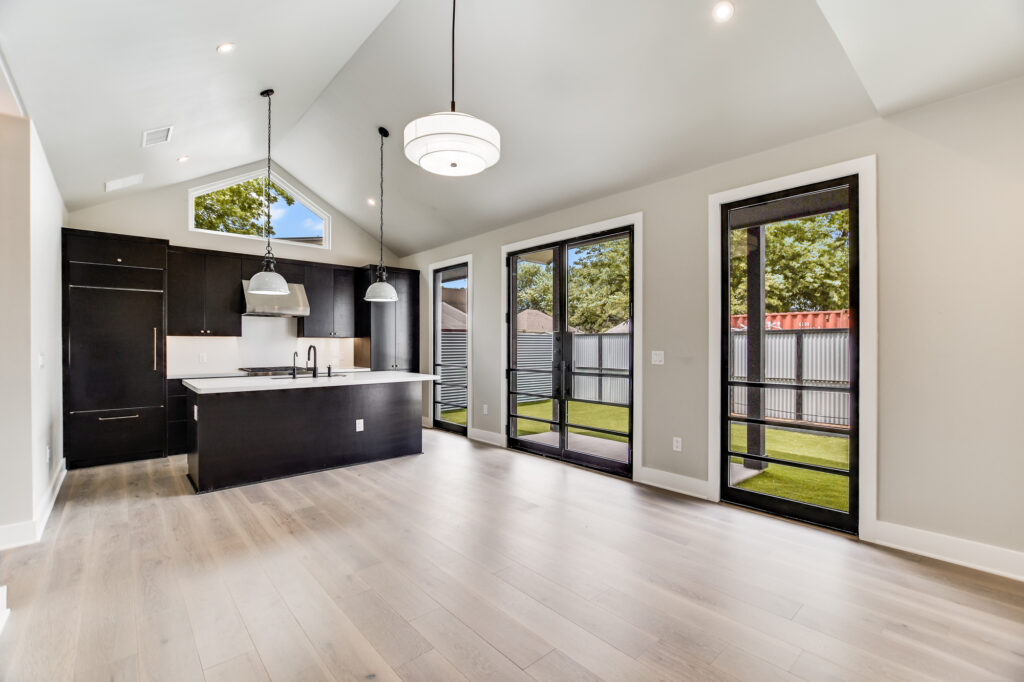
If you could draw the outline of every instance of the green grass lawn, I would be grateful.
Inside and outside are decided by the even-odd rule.
[[[767,469],[735,486],[743,489],[844,511],[849,510],[849,479],[845,477],[770,463]],[[817,433],[797,432],[767,427],[766,432],[766,453],[776,458],[849,470],[849,438]],[[628,431],[629,408],[569,401],[569,422],[614,430]],[[552,419],[552,400],[543,400],[519,405],[517,409],[520,416]],[[731,427],[731,449],[735,452],[746,451],[746,424],[733,423]],[[522,419],[517,424],[519,438],[549,431],[548,424]],[[464,425],[466,421],[466,409],[442,410],[442,418],[447,421]],[[628,441],[626,437],[590,431],[584,428],[570,427],[570,432],[624,442]],[[742,463],[742,457],[733,457],[731,462]]]
[[[847,477],[785,466],[774,463],[757,475],[738,484],[738,488],[804,502],[843,511],[849,511],[849,481]],[[839,469],[849,469],[849,438],[818,433],[796,432],[768,427],[765,436],[766,455],[788,460],[821,465]],[[746,451],[746,424],[734,423],[731,427],[731,451]],[[731,462],[742,463],[742,457],[732,457]]]

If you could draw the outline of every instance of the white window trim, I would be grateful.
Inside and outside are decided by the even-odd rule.
[[[873,542],[877,536],[878,517],[877,502],[878,478],[877,448],[878,428],[878,268],[877,233],[877,157],[872,155],[710,195],[708,199],[708,288],[709,294],[708,359],[708,481],[707,498],[717,502],[720,498],[721,475],[720,468],[721,338],[721,206],[731,202],[851,175],[858,175],[859,214],[858,254],[860,291],[858,316],[859,326],[859,537]]]
[[[507,435],[504,431],[508,421],[508,381],[505,370],[508,364],[508,344],[509,324],[506,320],[509,310],[507,259],[509,253],[558,241],[571,239],[631,225],[633,226],[633,340],[632,355],[633,377],[633,466],[632,479],[640,481],[649,469],[644,466],[643,449],[643,312],[643,211],[501,246],[501,283],[502,313],[500,317],[501,341],[500,346],[501,362],[499,367],[501,393],[500,407],[502,444],[507,446]]]
[[[435,322],[434,299],[434,272],[448,267],[465,263],[468,269],[467,280],[468,293],[467,298],[467,412],[466,418],[467,436],[473,425],[473,323],[473,296],[474,288],[472,254],[462,256],[433,263],[428,266],[428,278],[427,282],[428,300],[428,329],[429,333],[428,350],[428,373],[433,373],[434,367],[434,344]],[[435,392],[432,383],[428,382],[430,386],[430,391],[427,403],[429,408],[429,422],[428,426],[433,427],[434,415],[434,398]]]
[[[257,170],[190,189],[188,193],[188,231],[208,235],[215,235],[254,240],[264,241],[266,237],[260,236],[228,233],[195,228],[195,198],[200,196],[257,178],[265,177],[265,170]],[[312,212],[323,220],[323,243],[318,245],[286,239],[272,238],[272,243],[278,243],[316,249],[330,250],[331,230],[331,216],[316,203],[277,173],[272,171],[271,180],[285,190]]]

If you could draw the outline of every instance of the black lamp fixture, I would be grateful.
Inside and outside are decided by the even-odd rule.
[[[383,196],[384,190],[384,141],[389,135],[389,131],[383,127],[379,127],[378,131],[380,138],[380,195],[378,203],[380,218],[380,259],[378,264],[376,281],[369,286],[363,299],[369,302],[395,302],[399,299],[397,292],[393,286],[385,281],[387,274],[383,261],[383,242],[384,220],[383,216],[384,206]]]
[[[289,293],[289,285],[283,276],[275,272],[275,266],[276,260],[272,251],[270,235],[271,231],[271,203],[270,198],[271,176],[271,98],[274,93],[274,89],[266,89],[259,94],[267,99],[267,160],[266,181],[264,189],[265,210],[266,208],[264,234],[267,240],[263,269],[249,280],[248,292],[253,294],[276,295],[285,295]]]

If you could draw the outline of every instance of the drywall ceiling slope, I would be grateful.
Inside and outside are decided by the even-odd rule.
[[[69,210],[115,198],[104,192],[104,181],[144,172],[143,189],[170,184],[251,162],[265,154],[265,101],[257,94],[266,87],[275,87],[274,118],[278,140],[297,120],[394,6],[398,0],[292,0],[287,3],[245,0],[176,0],[172,2],[141,2],[137,0],[50,0],[4,0],[0,5],[0,41],[28,113],[35,121]],[[171,142],[157,147],[141,149],[142,130],[174,124]],[[238,47],[230,56],[216,53],[216,45],[233,41]],[[189,154],[189,163],[177,164],[176,157]]]
[[[493,0],[458,4],[457,108],[493,123],[502,135],[502,158],[497,165],[476,177],[447,178],[430,175],[403,159],[402,130],[411,119],[449,107],[450,0],[408,0],[401,2],[360,49],[280,145],[277,157],[311,188],[368,229],[376,226],[376,212],[365,200],[377,194],[377,125],[384,124],[394,133],[387,143],[386,241],[399,255],[415,252],[605,194],[702,167],[877,116],[846,55],[814,0],[738,1],[734,20],[718,25],[710,17],[711,0],[649,0],[639,3],[580,0]]]
[[[974,2],[947,0],[817,0],[879,112],[886,115],[995,84],[1024,74],[1024,3],[1020,0],[982,0]]]
[[[2,51],[0,51],[0,114],[15,116],[22,116],[23,112],[21,106],[19,93],[11,75]]]

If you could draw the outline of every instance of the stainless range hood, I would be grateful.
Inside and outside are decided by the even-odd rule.
[[[278,317],[305,317],[310,315],[310,308],[303,284],[288,283],[289,293],[285,295],[252,294],[248,292],[249,280],[242,280],[242,287],[245,299],[245,316]]]

